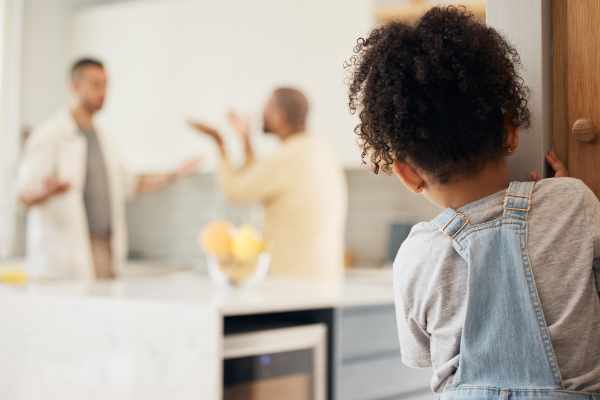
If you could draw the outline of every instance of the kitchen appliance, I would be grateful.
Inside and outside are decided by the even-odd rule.
[[[223,400],[279,400],[283,398],[287,400],[325,400],[327,372],[326,367],[326,326],[321,324],[299,326],[271,329],[225,336],[224,343],[223,382]]]

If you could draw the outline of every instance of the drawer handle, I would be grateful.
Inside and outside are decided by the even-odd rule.
[[[597,131],[593,123],[590,119],[577,119],[573,125],[572,129],[572,133],[575,137],[577,141],[584,143],[591,143],[596,139],[597,135]]]

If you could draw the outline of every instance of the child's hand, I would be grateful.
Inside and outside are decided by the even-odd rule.
[[[552,150],[547,153],[545,158],[548,163],[552,169],[555,173],[554,177],[569,177],[568,169],[566,167],[553,150]],[[542,179],[541,175],[538,172],[534,171],[529,174],[529,179],[533,181],[537,181]]]
[[[554,171],[555,173],[555,177],[568,177],[569,175],[568,169],[558,157],[552,149],[546,156],[546,160]]]

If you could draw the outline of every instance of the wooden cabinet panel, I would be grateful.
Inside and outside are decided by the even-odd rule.
[[[568,159],[568,164],[571,175],[581,179],[600,197],[600,141],[597,130],[600,124],[600,32],[597,28],[600,23],[600,2],[596,0],[579,0],[574,2],[566,0],[554,0],[553,5],[554,74],[554,142],[561,156]],[[591,141],[583,141],[571,131],[577,120],[589,119],[595,127],[596,139]]]

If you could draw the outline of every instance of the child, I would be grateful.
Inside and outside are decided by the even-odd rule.
[[[520,128],[528,125],[527,90],[518,72],[519,57],[515,49],[495,30],[477,22],[462,7],[433,8],[413,26],[395,22],[376,29],[365,39],[359,39],[351,64],[350,108],[359,111],[360,123],[356,129],[366,158],[379,170],[392,171],[406,187],[447,209],[432,221],[416,225],[396,255],[394,280],[398,328],[403,362],[410,367],[433,367],[432,389],[443,399],[600,399],[600,300],[595,273],[600,267],[600,202],[579,179],[555,178],[533,182],[510,182],[506,158],[518,148]],[[554,153],[547,157],[560,176],[567,175]]]

